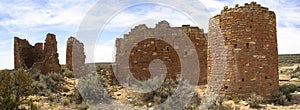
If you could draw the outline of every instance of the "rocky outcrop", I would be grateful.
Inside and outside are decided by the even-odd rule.
[[[26,70],[34,72],[40,72],[45,74],[53,72],[58,73],[59,73],[61,69],[60,66],[58,58],[56,36],[53,34],[49,33],[44,44],[42,43],[37,43],[33,46],[29,44],[29,42],[25,39],[21,39],[17,37],[14,38],[14,55],[15,69],[19,69]]]

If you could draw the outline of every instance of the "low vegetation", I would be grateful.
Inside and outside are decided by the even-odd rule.
[[[299,91],[299,87],[298,89],[297,86],[293,84],[286,84],[284,85],[283,85],[279,87],[279,91],[283,93],[283,95],[285,95],[288,101],[291,101],[292,97],[291,98],[291,93],[296,92],[294,91]]]
[[[278,55],[278,62],[281,63],[285,63],[289,64],[294,63],[300,63],[300,54],[284,54],[282,55]]]
[[[261,104],[263,102],[264,98],[260,96],[255,94],[251,94],[250,97],[247,98],[246,101],[250,106],[251,107],[256,108],[260,107],[259,104]]]
[[[278,105],[283,105],[292,100],[292,95],[290,94],[296,91],[300,91],[300,90],[296,85],[290,84],[286,84],[281,86],[280,86],[278,91],[274,91],[272,94],[272,97],[270,98],[270,102],[275,104]]]
[[[90,85],[94,83],[82,83],[87,85],[83,85],[79,86],[81,91],[64,86],[67,85],[71,85],[66,79],[74,78],[72,71],[64,71],[64,73],[51,73],[47,74],[35,73],[28,73],[24,71],[8,71],[10,70],[0,71],[0,108],[7,109],[24,109],[24,108],[33,110],[41,108],[33,103],[41,100],[32,100],[29,96],[47,97],[47,101],[43,100],[52,106],[59,104],[65,107],[74,109],[85,110],[89,108],[88,104],[84,101],[87,101],[90,104],[97,104],[101,101],[110,104],[111,99],[115,93],[120,92],[119,90],[123,88],[119,85],[117,80],[110,71],[109,66],[104,66],[102,65],[97,67],[98,73],[98,77],[93,76],[86,80],[78,80],[81,81],[95,81],[104,85],[96,89],[94,88],[100,85]],[[166,99],[170,98],[178,88],[179,80],[166,79],[159,88],[150,90],[153,92],[144,93],[140,93],[129,91],[133,93],[125,93],[129,96],[127,104],[134,107],[153,107],[162,103],[166,103]],[[215,109],[222,110],[227,110],[234,109],[231,107],[237,107],[245,102],[253,108],[259,108],[264,99],[260,95],[253,94],[244,100],[237,97],[232,97],[230,101],[224,96],[219,96],[208,109],[215,110]],[[274,91],[271,98],[267,100],[268,102],[277,105],[284,105],[292,99],[291,92],[300,91],[294,84],[290,84],[280,86],[278,91]],[[188,110],[198,110],[202,100],[202,96],[198,94],[194,94],[190,101],[187,105],[180,105],[175,99],[168,103],[175,103],[173,104],[167,104],[162,108],[171,109],[175,109],[184,106]],[[160,78],[155,78],[150,81],[155,84],[159,83]],[[85,100],[81,97],[80,91],[90,95],[84,96]],[[183,87],[189,87],[188,85]],[[92,95],[92,97],[88,97]]]
[[[33,108],[34,108],[31,101],[26,100],[26,98],[34,93],[32,87],[31,89],[32,78],[26,72],[22,71],[10,71],[6,70],[0,72],[0,108],[5,110],[9,110],[18,109],[19,106],[24,104],[32,107]]]
[[[284,92],[278,91],[274,91],[272,94],[270,101],[272,103],[278,105],[283,105],[288,102],[287,96],[284,94],[282,93]]]
[[[48,103],[51,105],[61,105],[65,107],[82,110],[86,110],[88,107],[86,103],[84,102],[82,97],[79,92],[75,88],[71,90],[65,85],[73,85],[68,83],[64,77],[72,78],[73,76],[72,71],[67,71],[61,74],[59,73],[50,73],[46,74],[36,73],[30,73],[23,71],[14,71],[4,70],[0,72],[0,108],[6,110],[24,109],[28,109],[35,110],[40,108],[34,103],[38,103],[41,99],[37,97],[46,97],[48,100],[43,99],[41,103]],[[64,95],[62,93],[68,93]]]

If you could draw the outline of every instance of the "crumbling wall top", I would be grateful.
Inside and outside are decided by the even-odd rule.
[[[224,6],[223,11],[222,9],[221,14],[229,13],[234,12],[249,12],[258,11],[267,12],[274,13],[273,11],[269,10],[269,8],[261,6],[261,4],[257,4],[256,2],[252,2],[249,4],[250,3],[245,3],[244,6],[239,6],[241,5],[237,4],[234,6],[236,7],[230,8],[228,6]],[[220,14],[219,14],[215,16],[210,19],[220,16]]]
[[[228,8],[228,6],[225,6],[221,13],[232,12],[237,12],[252,11],[254,10],[261,11],[259,10],[264,11],[269,11],[269,9],[265,7],[263,7],[259,4],[255,3],[257,2],[252,2],[249,4],[250,3],[245,3],[245,5],[243,6],[239,6],[239,4],[236,4],[234,8]]]

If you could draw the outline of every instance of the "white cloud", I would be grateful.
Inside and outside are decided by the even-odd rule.
[[[280,28],[276,29],[278,30],[277,34],[278,32],[278,47],[279,53],[285,54],[286,53],[300,53],[300,48],[299,50],[300,45],[299,40],[300,42],[300,38],[297,36],[300,35],[300,28],[294,28],[286,27],[284,28]]]
[[[94,54],[94,59],[86,61],[89,62],[110,62],[114,61],[114,47],[112,46],[102,45],[98,45],[95,47]]]
[[[213,16],[219,14],[220,14],[220,13],[224,6],[228,6],[230,4],[227,2],[216,0],[200,0],[205,7],[210,11]]]
[[[2,69],[11,69],[15,66],[14,65],[13,55],[0,55],[0,57],[4,58],[5,59],[1,59],[1,62],[4,62],[2,63],[1,64],[0,67]]]
[[[85,1],[78,2],[74,1],[61,1],[59,2],[51,0],[51,1],[46,2],[46,4],[41,4],[31,1],[22,2],[18,1],[8,2],[4,3],[0,3],[0,9],[8,15],[12,19],[7,19],[3,21],[0,22],[3,26],[7,27],[12,28],[15,26],[22,28],[35,28],[36,26],[45,25],[52,25],[59,24],[63,26],[75,25],[75,26],[79,25],[80,22],[85,14],[88,10],[94,3]]]
[[[300,44],[297,42],[300,41],[300,37],[297,35],[300,35],[300,2],[297,0],[254,0],[256,3],[263,5],[261,6],[268,7],[270,11],[271,10],[275,12],[277,17],[277,28],[278,46],[279,54],[285,54],[300,53],[300,48],[299,50]],[[235,4],[239,4],[240,6],[244,6],[245,3],[249,3],[253,1],[253,0],[238,0],[229,1],[209,0],[199,0],[202,1],[205,6],[211,10],[214,15],[220,13],[224,6],[234,7]],[[218,10],[216,11],[213,10]]]
[[[75,35],[78,28],[84,17],[88,17],[90,21],[94,21],[96,23],[106,18],[101,16],[110,16],[110,10],[118,10],[122,6],[119,0],[109,1],[101,1],[104,6],[106,2],[114,2],[117,6],[106,6],[106,8],[98,7],[98,10],[101,10],[106,13],[92,12],[88,15],[85,14],[91,9],[98,0],[66,0],[62,1],[54,0],[41,0],[37,1],[27,0],[4,0],[0,2],[0,25],[6,28],[7,37],[0,42],[0,49],[11,49],[6,52],[1,52],[1,61],[0,65],[10,65],[8,66],[0,66],[0,68],[13,67],[13,50],[13,37],[18,36],[22,38],[28,39],[31,44],[38,42],[44,42],[45,36],[48,32],[52,32],[57,35],[59,58],[62,64],[65,62],[65,44],[66,40],[71,34]],[[193,21],[189,19],[189,16],[184,16],[184,13],[178,12],[182,9],[177,9],[177,10],[167,6],[161,6],[157,5],[153,7],[142,5],[138,5],[134,7],[130,7],[127,11],[122,11],[119,13],[115,13],[116,16],[110,21],[104,31],[119,33],[123,34],[124,31],[128,31],[136,25],[147,22],[149,27],[154,27],[158,20],[162,20],[163,19],[169,21],[171,25],[179,26],[186,24],[196,25]],[[263,6],[267,7],[275,12],[277,16],[279,53],[300,53],[300,44],[296,41],[300,41],[299,35],[300,17],[300,2],[297,0],[254,0]],[[203,24],[199,27],[205,29],[207,32],[208,18],[220,13],[224,6],[234,7],[235,4],[245,5],[243,4],[253,2],[253,0],[235,0],[231,1],[219,0],[200,0],[212,14],[208,16],[206,14],[200,13],[197,11],[190,11],[205,16],[203,21],[199,21]],[[102,45],[98,44],[96,45],[95,61],[111,61],[113,48],[114,38],[119,36],[106,36],[107,43]],[[98,24],[92,24],[84,27],[91,30],[97,29]],[[199,7],[196,9],[201,9],[204,7],[198,6],[194,6],[194,3],[188,2],[193,7]],[[86,34],[85,39],[89,39],[90,32]],[[136,1],[133,0],[129,1],[121,1],[124,2],[130,2],[134,3]],[[178,3],[173,5],[178,5],[180,0],[179,0],[173,2]],[[153,21],[148,19],[156,19]],[[7,64],[6,62],[10,62],[11,64]],[[135,8],[137,10],[131,10]]]
[[[97,0],[90,1],[82,0],[78,1],[70,0],[59,1],[53,0],[41,0],[37,1],[27,0],[2,0],[0,3],[0,24],[4,29],[0,28],[1,38],[0,48],[1,52],[1,57],[0,68],[6,68],[13,69],[13,39],[15,35],[23,39],[26,39],[33,45],[38,42],[44,42],[45,36],[48,32],[54,33],[59,36],[57,36],[58,45],[60,46],[64,44],[65,42],[61,36],[69,38],[70,34],[76,33],[76,30],[84,16],[89,9]],[[62,47],[58,47],[60,56],[60,61],[65,62],[65,52],[62,50],[66,50]]]
[[[64,45],[58,45],[58,46],[59,60],[60,64],[66,64],[66,44],[62,44]]]
[[[115,32],[122,32],[122,30],[127,30],[127,31],[133,28],[137,25],[142,24],[147,24],[148,27],[154,27],[159,21],[163,20],[167,20],[171,25],[179,27],[179,26],[187,24],[194,25],[195,27],[196,23],[183,13],[180,12],[170,7],[162,6],[156,5],[158,6],[154,6],[149,10],[137,10],[133,12],[133,11],[124,10],[116,15],[115,17],[108,22],[106,27],[103,29]],[[205,15],[207,19],[202,19],[204,20],[200,21],[201,25],[205,26],[207,27],[200,27],[207,29],[208,19],[210,16],[208,11],[207,14],[202,14]],[[136,8],[138,9],[144,6],[137,6],[135,7],[130,7],[135,9]],[[146,7],[149,8],[149,7],[150,6]]]

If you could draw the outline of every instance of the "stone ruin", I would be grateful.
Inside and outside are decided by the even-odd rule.
[[[21,39],[17,37],[14,38],[14,65],[16,70],[20,69],[25,70],[37,72],[40,72],[44,74],[51,73],[60,73],[61,69],[61,67],[59,63],[57,49],[57,45],[56,36],[53,34],[48,33],[46,38],[45,43],[36,43],[34,46],[30,45],[28,41],[24,39]]]
[[[209,43],[216,44],[211,47],[208,47],[209,51],[223,51],[222,55],[216,54],[208,54],[208,77],[210,88],[216,87],[215,82],[224,76],[224,79],[217,85],[221,86],[221,93],[230,96],[243,96],[255,93],[262,96],[269,97],[273,91],[278,90],[279,81],[278,78],[278,59],[276,24],[276,16],[274,12],[267,9],[269,8],[262,7],[254,1],[250,4],[246,3],[245,6],[237,6],[233,8],[224,7],[220,15],[217,15],[210,19],[208,38]],[[213,63],[211,58],[219,59],[219,63]],[[224,72],[217,72],[222,70],[222,65],[226,68]],[[220,60],[225,60],[224,62],[220,62]]]
[[[188,25],[185,25],[181,27],[170,27],[168,21],[162,21],[157,24],[155,28],[148,28],[145,24],[137,26],[128,33],[130,34],[125,34],[123,38],[118,38],[116,41],[116,64],[117,70],[121,70],[115,74],[123,74],[123,78],[126,78],[128,74],[127,71],[123,71],[122,68],[126,69],[127,67],[120,66],[122,62],[122,58],[126,57],[125,54],[130,54],[129,59],[124,59],[129,61],[129,67],[130,71],[134,77],[140,80],[145,80],[151,78],[151,75],[149,69],[150,62],[156,59],[162,60],[166,66],[167,73],[166,74],[166,78],[176,79],[177,75],[181,73],[181,64],[180,59],[176,51],[179,49],[179,44],[174,43],[175,47],[173,47],[168,43],[162,40],[154,38],[146,38],[152,36],[157,36],[166,37],[172,41],[182,42],[182,45],[185,41],[180,38],[185,36],[183,34],[189,37],[193,44],[195,48],[189,47],[189,50],[185,50],[185,55],[189,53],[189,51],[196,51],[198,58],[200,71],[197,74],[201,73],[199,79],[199,84],[207,84],[207,73],[206,69],[207,63],[206,58],[207,60],[207,45],[206,40],[203,29],[199,29],[198,27],[192,27]],[[135,44],[131,50],[128,50],[130,44]],[[135,43],[135,39],[141,39],[142,41]],[[190,76],[193,77],[193,75]]]
[[[132,50],[127,51],[123,44],[129,43],[140,37],[161,35],[166,33],[166,37],[179,34],[169,30],[177,28],[182,29],[190,38],[196,48],[200,65],[200,70],[199,84],[209,84],[208,89],[215,90],[212,88],[221,87],[220,93],[229,96],[245,96],[254,93],[265,97],[269,97],[273,91],[278,90],[278,63],[277,59],[278,55],[277,45],[276,22],[276,16],[274,12],[268,10],[268,8],[262,7],[254,1],[250,4],[246,3],[245,6],[237,6],[234,8],[225,7],[221,14],[215,16],[210,19],[208,34],[204,34],[203,30],[196,27],[191,27],[187,25],[183,25],[182,27],[169,27],[168,23],[165,21],[160,22],[155,28],[149,28],[144,25],[137,26],[122,38],[118,38],[116,41],[116,46],[117,50],[116,55],[116,65],[119,65],[118,62],[126,53],[130,52],[129,61],[129,68],[134,77],[141,80],[146,79],[151,77],[149,70],[149,65],[152,60],[159,59],[165,63],[168,73],[166,77],[173,78],[180,73],[180,61],[174,47],[172,47],[162,40],[154,39],[146,39],[136,43]],[[123,71],[117,71],[117,74],[130,74]],[[167,24],[168,31],[161,29]],[[219,52],[221,54],[216,54],[215,52]]]
[[[275,13],[267,8],[261,6],[254,1],[250,4],[246,3],[245,6],[237,6],[233,8],[224,7],[220,15],[217,15],[211,18],[209,24],[209,33],[205,34],[203,30],[196,27],[192,27],[188,25],[184,25],[181,27],[170,27],[168,22],[164,21],[158,23],[155,28],[149,28],[145,25],[138,25],[122,38],[116,39],[116,66],[125,53],[129,53],[129,68],[134,77],[140,80],[145,80],[151,77],[149,66],[152,60],[159,59],[163,61],[167,68],[167,78],[176,78],[177,74],[180,74],[181,68],[179,56],[176,52],[177,47],[173,47],[169,44],[162,40],[156,39],[146,39],[134,44],[133,49],[129,51],[124,44],[129,43],[133,43],[134,39],[147,36],[158,36],[163,35],[166,37],[170,36],[175,37],[181,34],[174,30],[180,30],[188,36],[196,49],[191,51],[196,51],[198,56],[200,72],[199,84],[209,84],[209,89],[221,86],[220,92],[229,96],[243,96],[255,93],[262,96],[269,97],[273,91],[277,90],[279,85],[278,72],[278,58],[276,24],[276,17]],[[35,71],[40,71],[41,73],[60,72],[60,67],[58,59],[57,44],[54,34],[47,34],[46,43],[38,43],[33,46],[29,44],[27,40],[20,39],[15,36],[14,43],[14,49],[15,69],[21,69]],[[84,47],[82,43],[72,37],[68,39],[67,48],[66,67],[70,70],[80,72],[85,70],[84,63],[85,62]],[[128,73],[124,71],[115,71],[115,74],[123,74],[125,78]],[[221,52],[221,54],[213,54],[210,52]]]
[[[66,68],[69,70],[73,71],[74,75],[84,74],[82,73],[84,73],[86,69],[85,64],[85,59],[86,57],[84,53],[84,44],[80,42],[80,41],[73,37],[69,37],[67,41],[66,58]]]

